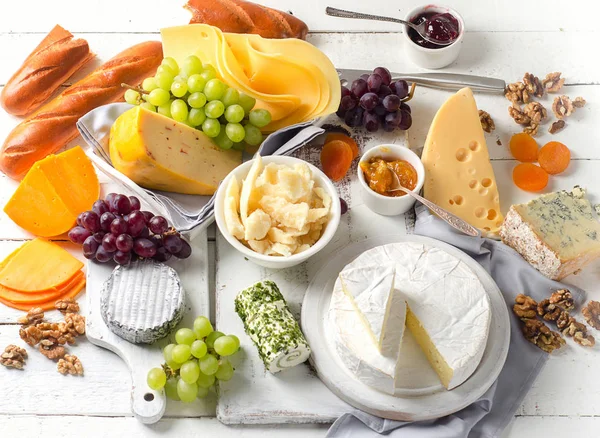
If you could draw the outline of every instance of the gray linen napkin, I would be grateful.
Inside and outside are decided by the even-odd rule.
[[[577,304],[581,304],[585,294],[581,289],[548,279],[532,267],[514,250],[498,241],[463,235],[429,212],[427,208],[421,205],[416,208],[417,216],[414,233],[445,241],[465,252],[483,266],[493,278],[504,295],[511,318],[511,337],[509,351],[505,365],[494,385],[476,402],[456,413],[439,419],[412,423],[386,420],[357,410],[340,416],[330,429],[326,437],[375,437],[379,434],[400,438],[487,438],[498,437],[510,421],[548,358],[548,354],[526,341],[521,332],[521,323],[512,311],[512,305],[518,293],[524,293],[539,301],[545,298],[556,289],[567,288],[572,292]]]
[[[126,103],[115,103],[102,106],[91,111],[78,120],[77,127],[81,135],[90,147],[86,152],[99,169],[112,180],[124,186],[133,192],[157,211],[165,215],[179,232],[188,232],[206,227],[211,223],[214,217],[214,196],[186,195],[142,188],[113,168],[110,158],[108,143],[110,129],[115,120],[132,106]],[[287,127],[273,133],[266,138],[259,150],[260,156],[275,155],[288,155],[323,133],[324,129],[318,126],[319,122],[311,121]],[[244,161],[253,158],[244,153]]]

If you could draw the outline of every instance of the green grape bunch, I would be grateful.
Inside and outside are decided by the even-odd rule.
[[[144,80],[140,88],[126,86],[125,101],[133,105],[138,105],[201,131],[209,137],[222,149],[244,150],[246,145],[255,147],[261,144],[264,138],[261,129],[266,127],[272,120],[270,112],[264,109],[255,108],[256,100],[252,97],[230,87],[218,77],[217,72],[212,65],[203,63],[197,56],[193,55],[185,59],[180,67],[172,57],[164,58],[155,75]]]
[[[192,328],[180,328],[175,334],[175,343],[168,344],[162,351],[165,362],[162,366],[150,369],[147,375],[147,383],[150,388],[156,391],[164,390],[168,398],[185,402],[192,402],[197,398],[203,398],[207,396],[213,386],[219,381],[228,381],[234,376],[234,368],[228,358],[236,353],[240,347],[240,340],[234,335],[226,335],[219,331],[215,331],[209,319],[203,316],[199,316],[195,320]]]

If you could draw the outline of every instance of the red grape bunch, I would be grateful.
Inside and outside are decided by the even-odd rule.
[[[123,194],[109,193],[104,200],[99,199],[92,205],[92,210],[81,213],[77,219],[77,225],[69,231],[68,236],[72,242],[83,246],[84,256],[88,259],[94,259],[102,264],[111,260],[121,265],[126,265],[136,258],[150,258],[162,262],[166,262],[173,256],[182,259],[191,256],[191,247],[188,242],[181,237],[179,233],[169,226],[168,222],[163,216],[156,216],[148,211],[142,211],[139,199],[134,196],[129,197]]]
[[[397,128],[401,130],[408,130],[412,124],[411,108],[406,102],[411,99],[414,88],[410,91],[408,83],[404,80],[391,81],[391,74],[389,70],[383,67],[376,67],[371,74],[364,74],[352,82],[350,89],[345,86],[341,86],[342,96],[337,114],[350,127],[359,127],[364,125],[365,129],[370,132],[375,132],[381,127],[387,132],[392,132]]]

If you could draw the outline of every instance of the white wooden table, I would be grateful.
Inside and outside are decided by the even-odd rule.
[[[510,81],[519,80],[526,71],[542,76],[551,71],[562,71],[567,80],[564,92],[573,98],[580,95],[588,101],[586,108],[578,111],[568,120],[568,128],[554,138],[571,147],[573,158],[569,171],[553,179],[548,189],[567,189],[576,184],[587,186],[594,202],[600,202],[600,130],[596,127],[600,117],[600,62],[596,56],[598,32],[595,25],[600,15],[600,3],[591,0],[566,2],[555,0],[543,2],[454,0],[451,5],[464,15],[467,31],[460,59],[444,71],[493,76]],[[0,368],[0,428],[2,436],[84,436],[88,437],[179,436],[186,434],[251,437],[268,436],[309,437],[324,436],[328,425],[248,426],[224,426],[211,416],[213,407],[206,405],[198,411],[168,412],[166,417],[156,425],[144,426],[130,415],[129,374],[121,360],[111,353],[83,341],[76,349],[86,368],[85,378],[62,377],[44,357],[33,354],[24,373]],[[186,23],[190,15],[179,6],[180,1],[148,0],[87,0],[33,0],[28,2],[3,2],[0,17],[0,87],[4,84],[30,51],[56,23],[87,39],[100,60],[105,60],[134,43],[158,37],[158,28]],[[583,349],[569,342],[568,348],[552,356],[503,437],[597,436],[600,425],[600,381],[597,377],[600,349]],[[420,70],[404,58],[399,27],[391,24],[337,19],[325,16],[324,9],[326,5],[387,15],[403,15],[409,9],[426,2],[421,0],[367,2],[358,0],[260,0],[264,4],[290,11],[307,22],[311,31],[308,40],[324,51],[339,68],[369,68],[384,65],[396,72],[412,72]],[[514,187],[510,178],[513,162],[507,148],[509,137],[518,130],[506,113],[508,104],[502,97],[476,95],[478,105],[489,112],[496,121],[497,131],[487,139],[501,193],[502,208],[505,213],[511,203],[526,201],[532,196]],[[209,260],[217,262],[218,276],[212,263],[208,280],[210,293],[221,290],[239,269],[250,273],[255,267],[234,256],[224,240],[216,237],[212,228],[197,239],[208,239]],[[410,145],[422,145],[434,113],[449,93],[420,89],[412,105],[414,124],[410,132]],[[0,212],[0,259],[32,236],[15,226],[4,214]],[[600,299],[600,263],[595,263],[579,275],[567,280],[587,290],[589,299]],[[0,347],[19,340],[15,311],[0,305]],[[0,206],[4,205],[17,184],[2,175],[0,179]],[[0,140],[5,137],[18,120],[0,111]],[[358,240],[369,232],[356,223],[355,236]],[[97,61],[77,74],[76,80],[97,65]],[[548,141],[551,136],[547,133],[539,137],[540,142]],[[498,137],[503,146],[495,144]]]

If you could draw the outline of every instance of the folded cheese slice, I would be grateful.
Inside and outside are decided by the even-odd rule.
[[[422,154],[422,159],[427,177],[424,184],[424,197],[448,210],[484,232],[497,233],[502,223],[503,219],[500,209],[498,188],[491,164],[484,134],[480,121],[477,107],[472,91],[468,88],[464,88],[448,99],[439,109],[431,125]]]
[[[349,298],[359,314],[364,325],[378,349],[383,355],[395,357],[398,352],[404,328],[405,313],[394,298],[394,285],[395,269],[393,263],[383,265],[367,265],[342,271],[339,276],[343,291]]]

